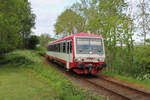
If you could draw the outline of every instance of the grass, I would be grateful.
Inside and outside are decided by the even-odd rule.
[[[17,50],[6,55],[4,59],[0,59],[0,100],[100,100],[100,98],[95,96],[89,96],[89,94],[85,91],[83,91],[77,87],[70,81],[65,78],[62,74],[58,72],[54,69],[47,65],[43,64],[41,57],[37,51],[32,51],[26,50],[20,51],[22,50]]]
[[[54,88],[45,82],[41,79],[38,78],[35,74],[30,72],[23,69],[18,68],[18,67],[7,64],[8,65],[1,66],[0,69],[0,100],[53,100],[57,95],[55,94],[56,92]]]
[[[137,84],[136,86],[145,88],[150,90],[150,81],[148,80],[138,80],[131,77],[122,76],[117,74],[104,71],[103,72],[103,73],[118,79],[126,81],[130,83]]]

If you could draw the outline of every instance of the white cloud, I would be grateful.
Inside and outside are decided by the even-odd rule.
[[[49,33],[54,36],[54,25],[56,22],[56,20],[59,14],[61,14],[62,10],[63,12],[67,6],[70,6],[75,2],[80,0],[28,0],[31,2],[31,6],[33,11],[36,15],[36,26],[35,24],[36,29],[33,29],[33,32],[37,35],[39,35],[43,33]]]
[[[39,8],[43,7],[54,6],[60,5],[63,1],[64,0],[29,0],[32,4],[34,6]]]

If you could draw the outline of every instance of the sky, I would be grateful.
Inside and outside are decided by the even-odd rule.
[[[29,1],[31,4],[32,10],[35,15],[36,13],[36,20],[35,29],[32,30],[35,35],[40,35],[46,33],[50,34],[53,38],[55,36],[54,27],[54,25],[56,22],[57,17],[68,7],[69,7],[74,3],[79,1],[81,0],[29,0]],[[126,1],[132,3],[130,4],[136,3],[137,0],[126,0]]]
[[[80,0],[29,0],[29,1],[31,4],[32,10],[35,15],[36,13],[36,20],[35,29],[32,30],[35,35],[40,35],[46,33],[50,34],[52,36],[56,35],[55,34],[54,29],[54,25],[56,22],[57,17],[68,7],[69,7],[74,3]]]

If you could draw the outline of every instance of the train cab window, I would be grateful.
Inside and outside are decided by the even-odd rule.
[[[66,53],[66,43],[63,43],[63,53]]]
[[[72,41],[70,41],[70,53],[72,53]]]

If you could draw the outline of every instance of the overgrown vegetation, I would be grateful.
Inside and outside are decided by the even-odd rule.
[[[118,46],[117,50],[118,48],[117,52],[118,51],[117,53],[116,60],[114,63],[116,65],[112,68],[110,68],[111,66],[107,66],[109,67],[108,69],[107,67],[105,71],[118,74],[121,75],[130,77],[140,80],[150,80],[150,65],[149,67],[150,61],[150,54],[149,50],[150,52],[150,47],[148,46],[137,46],[134,48],[134,52],[133,55],[134,55],[132,59],[129,59],[127,55],[123,54],[120,54],[123,52],[120,52],[120,48]],[[126,48],[123,48],[123,50],[126,54]],[[122,57],[119,56],[121,55]]]
[[[7,55],[3,60],[0,60],[0,65],[2,66],[6,64],[11,64],[12,67],[15,66],[24,70],[26,70],[34,73],[39,77],[41,78],[56,90],[57,96],[54,98],[57,100],[100,100],[100,98],[93,96],[88,96],[90,95],[86,92],[84,92],[75,86],[68,80],[63,76],[62,77],[61,73],[56,71],[56,70],[49,66],[45,65],[41,59],[42,59],[38,52],[33,50],[33,51],[26,50],[20,51],[22,50],[18,50],[13,52],[12,52],[8,54]],[[40,51],[41,52],[45,50]]]
[[[136,73],[134,74],[136,78],[137,76],[137,79],[141,80],[145,79],[146,80],[150,80],[150,47],[148,46],[139,46],[141,47],[137,46],[135,49],[135,58],[134,62],[135,64],[132,70],[134,71],[131,73]]]
[[[37,55],[38,54],[41,56],[45,56],[46,54],[46,48],[42,46],[40,46],[36,48]]]

